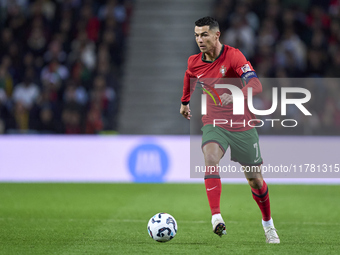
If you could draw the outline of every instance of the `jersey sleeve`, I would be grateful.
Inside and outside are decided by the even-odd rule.
[[[195,76],[190,72],[189,67],[189,59],[188,62],[188,68],[186,71],[184,76],[183,93],[181,100],[181,101],[183,105],[187,105],[189,103],[191,95],[193,92],[195,88],[195,87],[190,80],[191,78],[195,78]]]
[[[256,73],[251,64],[245,57],[241,52],[240,50],[236,49],[235,50],[231,65],[234,70],[242,79],[246,79],[246,82],[248,82],[251,78],[256,77]]]
[[[245,83],[245,85],[242,89],[242,91],[246,99],[248,95],[247,91],[249,87],[252,87],[252,94],[255,95],[261,92],[262,92],[262,85],[258,78],[254,69],[251,64],[245,57],[238,49],[236,49],[233,58],[232,65],[231,65],[234,70],[240,77]]]

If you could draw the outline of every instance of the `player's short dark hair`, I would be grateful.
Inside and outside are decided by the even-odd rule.
[[[212,17],[207,16],[202,18],[201,18],[195,22],[195,25],[199,27],[205,26],[209,26],[209,30],[212,29],[217,28],[219,31],[219,25],[216,19]]]

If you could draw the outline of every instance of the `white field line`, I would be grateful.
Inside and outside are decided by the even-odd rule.
[[[107,222],[117,222],[138,223],[147,223],[148,221],[149,220],[133,219],[66,219],[44,218],[30,218],[28,219],[24,219],[23,220],[32,221],[66,221],[70,222],[75,221],[88,221]],[[335,225],[340,226],[340,223],[329,222],[278,222],[275,224],[283,224],[300,225],[298,224],[307,225]],[[177,220],[178,223],[189,224],[206,224],[211,222],[209,221],[193,221]],[[10,218],[12,217],[5,218],[1,217],[0,221],[12,221],[21,220],[23,219],[18,218]],[[239,221],[225,221],[225,223],[230,224],[238,224],[241,222]]]

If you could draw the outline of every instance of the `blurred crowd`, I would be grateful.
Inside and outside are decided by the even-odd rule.
[[[79,134],[93,134],[103,130],[114,130],[116,125],[115,116],[117,109],[118,97],[124,52],[124,42],[129,32],[129,21],[132,10],[132,1],[126,0],[0,0],[0,133],[34,133]]]
[[[115,130],[122,69],[124,58],[124,44],[129,31],[129,24],[133,8],[133,0],[0,0],[0,133],[10,133],[94,134],[105,130]],[[291,107],[284,119],[294,118],[300,122],[298,128],[288,129],[278,125],[270,129],[267,124],[259,130],[260,133],[275,134],[340,135],[340,83],[338,78],[340,74],[340,0],[215,0],[213,16],[219,21],[222,34],[221,38],[223,43],[239,48],[251,62],[260,78],[271,78],[265,93],[261,94],[255,102],[259,108],[268,109],[272,101],[271,87],[304,86],[311,91],[312,98],[306,107],[314,116],[305,118],[299,109]],[[283,80],[290,78],[304,77],[304,79]],[[266,116],[280,118],[283,116]]]
[[[340,79],[336,79],[340,76],[340,0],[220,0],[215,1],[214,16],[220,23],[222,42],[240,49],[247,59],[251,61],[259,77],[267,77],[279,79],[299,77],[309,77],[308,82],[301,82],[301,80],[292,80],[285,82],[281,82],[272,79],[272,86],[278,87],[287,85],[300,87],[303,83],[311,92],[313,98],[307,105],[314,117],[306,118],[299,117],[302,121],[298,128],[290,129],[283,129],[279,124],[277,128],[259,129],[259,131],[268,134],[297,134],[340,135]],[[271,101],[271,93],[262,93],[259,105],[266,105],[266,102]],[[284,119],[296,118],[297,112],[293,110]],[[322,77],[330,77],[335,78],[321,80]]]

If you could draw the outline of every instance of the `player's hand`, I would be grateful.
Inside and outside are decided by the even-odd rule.
[[[180,112],[183,116],[184,117],[189,120],[191,119],[189,118],[193,115],[190,115],[190,110],[189,105],[190,104],[186,105],[181,104]]]
[[[220,96],[220,100],[221,98],[222,105],[221,104],[220,102],[221,107],[222,106],[227,105],[230,103],[234,102],[233,101],[232,95],[225,93],[221,95]]]

